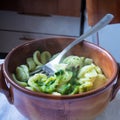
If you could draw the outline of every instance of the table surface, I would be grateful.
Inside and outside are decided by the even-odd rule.
[[[0,120],[28,120],[28,119],[24,117],[24,116],[20,114],[18,110],[16,109],[14,105],[9,104],[9,103],[4,95],[0,93]],[[119,90],[114,100],[110,102],[106,109],[104,110],[102,114],[97,117],[96,120],[120,120],[119,116],[120,118],[120,90]],[[0,60],[0,63],[3,63],[4,60]]]

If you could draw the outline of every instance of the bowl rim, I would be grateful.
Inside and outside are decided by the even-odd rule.
[[[81,94],[69,95],[53,95],[39,92],[35,92],[27,89],[19,85],[12,80],[8,74],[9,73],[7,67],[8,61],[11,54],[17,49],[27,44],[31,44],[40,40],[49,39],[55,38],[59,38],[60,39],[65,38],[69,39],[69,38],[74,40],[76,38],[66,37],[50,37],[46,38],[41,38],[37,40],[29,41],[17,46],[10,51],[6,57],[4,62],[3,65],[3,71],[5,78],[6,81],[7,79],[6,83],[8,83],[17,89],[23,92],[23,93],[30,94],[28,95],[39,97],[59,100],[79,98],[84,98],[92,96],[99,94],[103,92],[110,87],[115,83],[116,83],[116,81],[118,70],[117,63],[113,56],[106,50],[103,48],[91,42],[84,40],[82,41],[97,48],[98,50],[98,48],[105,52],[111,59],[111,61],[113,61],[115,69],[115,71],[112,77],[110,77],[112,78],[108,80],[111,81],[107,83],[103,86],[93,90],[91,90],[87,92]]]

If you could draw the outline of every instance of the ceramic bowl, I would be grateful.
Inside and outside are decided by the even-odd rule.
[[[46,38],[38,40],[34,40],[26,43],[17,47],[10,51],[1,67],[0,74],[0,89],[3,94],[5,94],[8,99],[8,101],[12,104],[25,116],[30,120],[92,120],[98,116],[105,108],[108,104],[114,97],[118,90],[120,85],[119,75],[118,72],[119,72],[118,65],[112,56],[104,49],[92,43],[88,42],[84,40],[79,44],[74,47],[69,53],[81,56],[89,57],[93,59],[95,63],[96,64],[101,68],[107,77],[108,78],[108,82],[101,87],[97,89],[81,94],[71,95],[70,96],[66,95],[58,96],[42,93],[34,92],[26,89],[20,86],[14,82],[12,78],[11,73],[13,73],[18,65],[25,63],[26,58],[30,56],[31,56],[34,51],[39,49],[44,50],[42,51],[47,50],[54,54],[59,52],[75,39],[74,38],[62,37],[54,37],[50,38]]]

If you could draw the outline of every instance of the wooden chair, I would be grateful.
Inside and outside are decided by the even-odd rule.
[[[115,17],[113,21],[112,20],[111,24],[118,23],[120,23],[120,7],[119,9],[120,4],[120,0],[110,0],[112,1],[108,0],[86,0],[86,9],[88,17],[88,22],[89,26],[92,26],[98,22],[105,14],[110,13],[114,15]],[[96,39],[93,41],[97,43],[95,44],[99,44],[99,37],[97,32],[96,35]]]

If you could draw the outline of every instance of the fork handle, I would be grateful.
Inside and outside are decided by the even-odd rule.
[[[83,40],[87,37],[98,31],[111,22],[114,17],[112,14],[106,14],[100,21],[85,33],[79,37],[74,41],[68,45],[65,49],[61,50],[63,51],[61,52],[60,53],[55,59],[56,60],[57,59],[59,63],[61,60],[61,59],[70,49]]]

